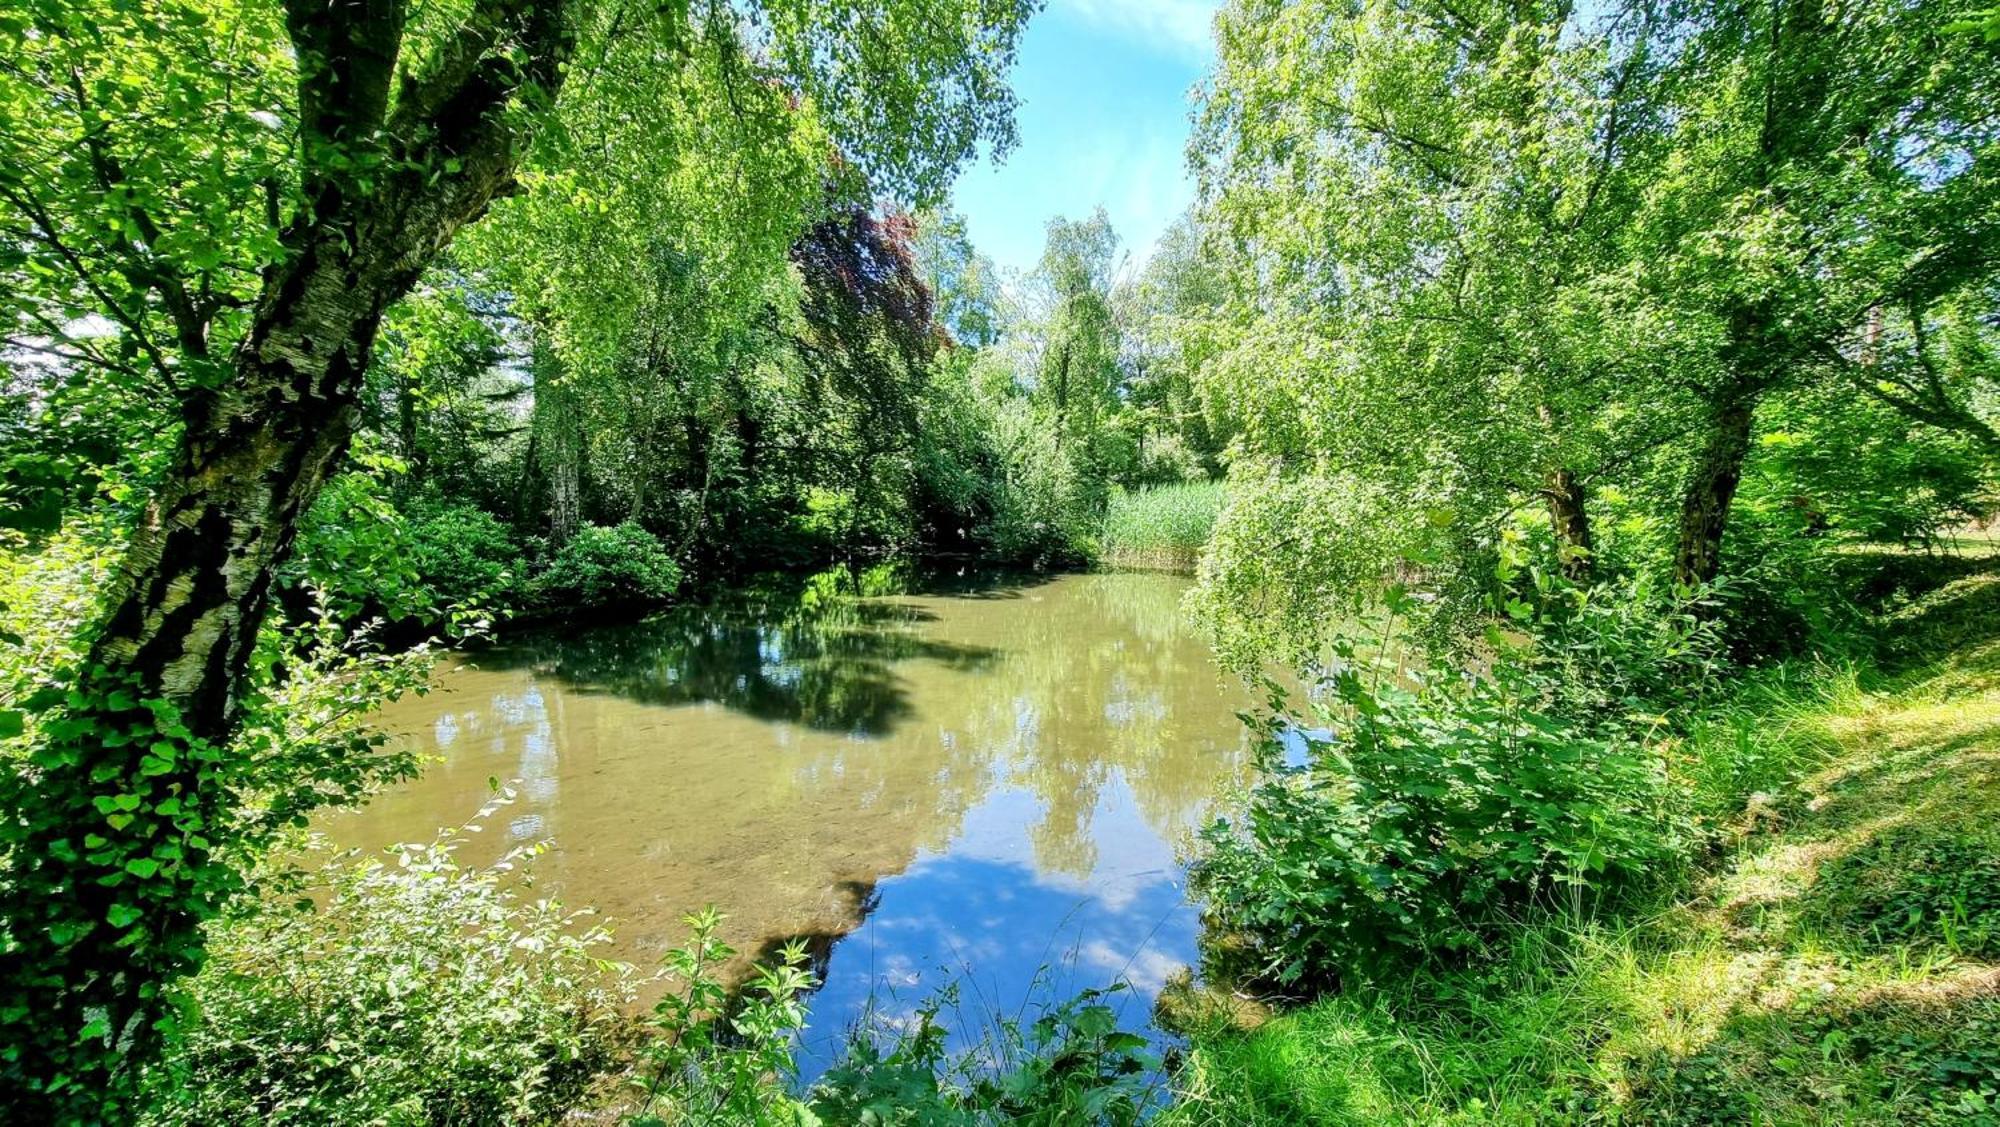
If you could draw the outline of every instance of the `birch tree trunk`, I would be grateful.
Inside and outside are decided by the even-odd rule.
[[[404,0],[290,0],[285,17],[299,64],[300,208],[281,232],[282,257],[265,272],[246,335],[235,345],[224,380],[186,393],[175,460],[103,593],[105,615],[33,769],[0,773],[0,808],[9,811],[7,880],[0,882],[0,919],[35,923],[10,929],[0,949],[0,1081],[0,1120],[42,1123],[123,1121],[120,1103],[171,1021],[170,983],[199,964],[202,925],[241,884],[232,860],[219,854],[243,819],[232,737],[243,713],[253,646],[272,600],[275,571],[291,552],[299,521],[343,458],[357,425],[364,378],[385,308],[405,294],[458,231],[510,187],[529,121],[523,102],[548,104],[571,46],[563,2],[476,0],[458,32],[427,55],[421,76],[396,69],[409,9]]]

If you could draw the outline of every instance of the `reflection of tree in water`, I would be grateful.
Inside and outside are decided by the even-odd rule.
[[[565,895],[621,919],[621,955],[645,964],[683,936],[679,916],[712,901],[730,910],[729,941],[749,952],[773,936],[810,935],[819,958],[874,905],[865,891],[920,859],[952,853],[971,812],[1006,797],[974,830],[1010,851],[1026,832],[1035,873],[1119,879],[1166,861],[1153,837],[1176,838],[1242,762],[1242,730],[1231,714],[1249,701],[1220,680],[1203,644],[1178,618],[1183,583],[1167,577],[1078,576],[1002,582],[941,597],[854,597],[851,587],[815,583],[805,599],[764,595],[565,638],[542,635],[480,655],[452,692],[398,703],[395,724],[446,755],[419,781],[376,800],[345,842],[364,846],[427,837],[440,818],[477,806],[492,775],[526,778],[516,833],[559,841],[553,876]],[[722,707],[664,715],[657,707],[702,701]],[[993,909],[1012,917],[1026,902]]]
[[[1089,874],[1098,862],[1098,830],[1092,825],[1109,784],[1122,778],[1144,823],[1163,840],[1173,841],[1189,831],[1220,787],[1240,778],[1248,759],[1246,731],[1234,717],[1249,701],[1239,685],[1223,680],[1205,646],[1181,618],[1180,603],[1186,584],[1169,576],[1079,576],[1048,592],[1042,604],[1011,614],[1001,635],[1008,654],[980,695],[987,702],[966,721],[974,742],[994,747],[1008,766],[1008,781],[1033,793],[1043,808],[1041,819],[1029,832],[1038,867],[1079,877]]]
[[[762,720],[793,722],[813,729],[882,737],[910,713],[905,691],[890,666],[898,661],[927,660],[960,670],[982,669],[997,653],[984,647],[954,645],[922,638],[915,628],[934,617],[916,608],[893,604],[840,600],[809,608],[797,603],[776,615],[769,606],[691,608],[627,626],[596,628],[571,637],[546,635],[483,654],[480,664],[493,669],[523,669],[564,682],[572,691],[614,693],[642,703],[668,705],[713,702]]]

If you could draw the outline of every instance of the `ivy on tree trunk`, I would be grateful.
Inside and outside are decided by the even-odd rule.
[[[107,1116],[174,1017],[163,986],[198,963],[200,927],[237,883],[218,851],[238,806],[226,745],[245,712],[252,651],[272,598],[274,571],[290,554],[299,521],[345,453],[358,423],[363,381],[385,308],[404,295],[461,228],[510,187],[533,118],[555,96],[572,43],[565,3],[483,0],[417,72],[398,68],[410,6],[400,0],[290,0],[285,23],[299,63],[301,205],[282,230],[283,255],[265,272],[250,324],[216,385],[192,389],[183,399],[184,430],[171,469],[139,523],[105,594],[106,614],[36,763],[38,774],[10,773],[4,785],[35,792],[6,795],[14,867],[4,917],[39,925],[13,929],[0,964],[11,996],[0,1012],[3,1082],[21,1122],[91,1122]]]

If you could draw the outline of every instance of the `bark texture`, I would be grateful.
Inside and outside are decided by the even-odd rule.
[[[1675,562],[1676,579],[1685,586],[1697,586],[1713,581],[1720,572],[1723,535],[1750,448],[1755,405],[1754,396],[1742,395],[1718,403],[1712,411],[1708,433],[1684,494]]]
[[[285,257],[266,274],[249,333],[234,352],[230,381],[189,398],[175,468],[146,514],[107,596],[108,613],[90,661],[179,706],[194,733],[218,741],[228,737],[238,716],[251,647],[270,602],[273,571],[289,554],[300,517],[343,456],[359,422],[358,400],[384,310],[407,291],[459,230],[511,186],[526,117],[509,103],[525,85],[553,95],[568,45],[559,3],[484,3],[424,78],[402,77],[393,114],[388,109],[406,6],[394,0],[299,0],[288,7],[289,26],[300,55],[302,128],[308,157],[320,146],[344,155],[337,171],[305,170],[306,203],[282,234]],[[489,50],[501,41],[527,43],[535,50],[525,67]]]
[[[1543,491],[1550,517],[1552,534],[1559,553],[1562,573],[1572,582],[1586,584],[1592,579],[1594,542],[1586,506],[1587,488],[1574,471],[1564,468],[1551,472]]]

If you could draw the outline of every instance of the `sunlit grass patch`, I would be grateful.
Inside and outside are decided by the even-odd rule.
[[[1187,1077],[1192,1097],[1170,1124],[1279,1123],[2000,1124],[2000,640],[2000,617],[1988,616],[2000,579],[1973,574],[1912,602],[1894,617],[1936,649],[1893,652],[1888,670],[1803,661],[1758,673],[1729,704],[1700,719],[1674,753],[1680,771],[1714,821],[1721,853],[1675,903],[1627,926],[1553,919],[1523,924],[1514,960],[1483,972],[1430,967],[1410,981],[1320,1001],[1253,1030],[1196,1030]]]
[[[1800,781],[1784,823],[1748,841],[1707,886],[1699,926],[1724,940],[1723,961],[1672,979],[1659,1015],[1634,1026],[1624,1065],[1623,1098],[1632,1117],[1647,1123],[1927,1123],[2000,1121],[2000,974],[1977,960],[1993,957],[2000,924],[2000,835],[1990,829],[2000,818],[2000,677],[1954,653],[1922,672],[1905,674],[1874,695],[1848,688],[1829,697],[1822,716],[1794,718],[1824,734],[1830,756]],[[1984,577],[1953,583],[1958,598],[1984,599]],[[1676,1015],[1700,1011],[1711,1020],[1675,1030]],[[1718,1008],[1716,983],[1735,979],[1740,988]],[[1923,613],[1956,617],[1964,608],[1934,605]],[[1677,953],[1651,961],[1658,968],[1681,960]]]

